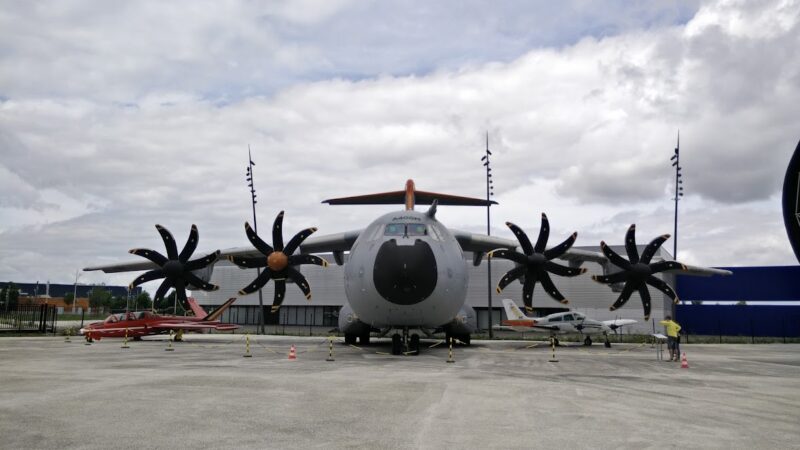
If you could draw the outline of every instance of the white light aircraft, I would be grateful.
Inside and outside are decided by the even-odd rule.
[[[535,318],[525,315],[511,299],[502,300],[508,320],[503,320],[501,325],[496,325],[492,328],[496,330],[522,332],[533,332],[548,333],[554,340],[557,335],[570,334],[580,334],[585,336],[584,345],[592,345],[591,335],[603,334],[605,338],[605,346],[610,347],[608,332],[614,332],[622,326],[629,325],[638,321],[630,319],[620,319],[599,321],[587,318],[584,314],[573,311],[551,314],[545,317]]]

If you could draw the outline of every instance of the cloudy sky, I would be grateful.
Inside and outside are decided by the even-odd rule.
[[[387,207],[322,206],[325,198],[400,189],[412,177],[419,189],[471,196],[484,196],[482,155],[488,130],[498,207],[492,208],[492,234],[513,238],[503,222],[510,219],[536,235],[542,210],[550,216],[554,242],[578,230],[578,245],[621,242],[628,224],[637,223],[640,242],[672,230],[674,177],[670,161],[679,129],[686,197],[681,201],[678,258],[686,263],[713,266],[796,264],[781,221],[780,192],[786,165],[800,137],[800,2],[796,1],[564,1],[344,1],[62,1],[3,2],[0,12],[0,281],[73,283],[78,267],[131,260],[130,247],[163,248],[153,224],[162,223],[182,242],[194,222],[200,229],[200,251],[247,245],[242,223],[252,218],[245,176],[248,145],[255,161],[258,216],[263,231],[284,208],[288,233],[315,224],[321,234],[361,228]],[[438,218],[450,227],[485,232],[485,209],[442,206]],[[84,273],[80,281],[127,284],[134,276]]]

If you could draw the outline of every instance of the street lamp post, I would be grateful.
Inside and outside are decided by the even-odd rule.
[[[253,228],[256,235],[258,230],[257,228],[256,206],[256,193],[254,187],[254,176],[253,167],[255,164],[252,160],[250,148],[248,144],[248,155],[249,161],[247,169],[246,178],[250,189],[253,218]],[[258,291],[259,305],[259,334],[265,334],[265,325],[262,289],[260,287]],[[257,273],[259,277],[261,273],[260,268],[257,268]]]
[[[683,194],[683,183],[681,171],[679,150],[680,146],[680,136],[678,131],[677,144],[674,150],[674,154],[671,158],[673,167],[675,167],[675,185],[674,208],[674,221],[673,259],[677,260],[678,223],[678,203]]]
[[[486,207],[486,218],[487,236],[491,234],[490,223],[490,197],[493,196],[493,186],[490,163],[490,157],[492,154],[489,148],[489,136],[487,130],[486,137],[486,148],[485,153],[481,160],[486,169],[486,198],[487,202]],[[487,259],[487,285],[488,307],[488,328],[490,340],[493,337],[492,321],[493,317],[492,294],[491,269],[491,259]]]
[[[683,194],[683,184],[681,172],[679,146],[680,148],[680,136],[678,130],[677,143],[673,155],[671,158],[672,164],[675,168],[675,186],[674,209],[673,260],[677,260],[678,223],[678,203]],[[671,304],[671,314],[674,318],[676,312],[674,304]]]
[[[80,269],[76,269],[75,276],[74,290],[73,293],[72,313],[74,313],[76,302],[77,304],[77,284],[78,280],[81,275]]]

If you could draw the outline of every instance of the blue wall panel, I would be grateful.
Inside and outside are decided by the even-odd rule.
[[[800,301],[800,266],[769,266],[767,267],[726,267],[722,268],[733,272],[732,276],[721,276],[703,277],[680,275],[676,275],[676,290],[681,300],[700,300],[737,301],[741,300],[752,301]]]
[[[800,337],[800,306],[765,306],[723,305],[676,305],[676,320],[682,327],[682,331],[695,335],[758,336],[787,337]]]

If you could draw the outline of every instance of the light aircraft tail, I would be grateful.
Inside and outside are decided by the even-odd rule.
[[[503,299],[502,301],[508,320],[514,320],[533,319],[530,317],[526,316],[514,302],[513,300],[509,299]]]
[[[204,319],[207,315],[207,313],[197,302],[193,297],[188,297],[187,302],[190,308],[196,317],[200,319]]]
[[[491,204],[498,204],[494,201],[489,201],[482,199],[458,196],[431,192],[417,191],[413,180],[410,179],[406,181],[405,190],[338,198],[325,200],[321,203],[327,203],[331,205],[361,205],[384,204],[404,204],[406,210],[413,210],[415,204],[430,205],[436,200],[439,205],[482,206],[487,206]]]
[[[190,297],[187,300],[190,308],[193,312],[196,317],[205,321],[213,321],[218,319],[224,311],[230,307],[236,299],[235,297],[229,299],[224,303],[217,309],[210,314],[207,313],[197,302],[194,298]]]
[[[230,298],[217,309],[203,319],[205,321],[213,321],[217,320],[235,301],[237,297]]]

